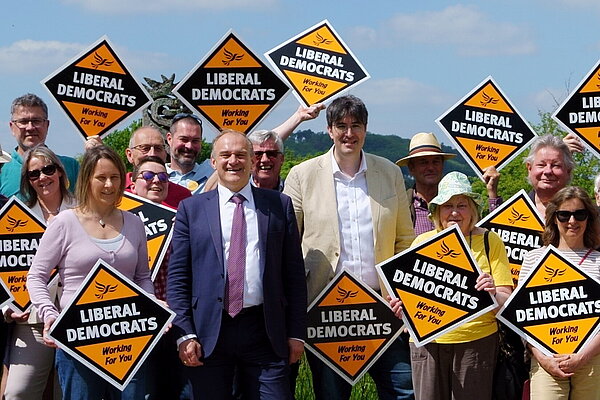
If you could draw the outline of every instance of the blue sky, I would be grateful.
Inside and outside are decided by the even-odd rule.
[[[490,74],[523,116],[534,125],[539,121],[538,110],[553,111],[597,61],[600,55],[600,38],[597,27],[600,16],[600,3],[596,0],[500,0],[451,2],[445,1],[362,1],[220,0],[23,0],[7,2],[0,27],[0,143],[5,151],[15,146],[8,125],[11,99],[27,92],[40,94],[49,103],[51,124],[47,143],[58,153],[74,155],[82,151],[81,137],[39,82],[103,35],[107,35],[130,70],[140,81],[144,76],[159,80],[161,75],[176,74],[176,80],[182,79],[230,28],[258,55],[327,18],[371,75],[371,79],[350,91],[365,101],[370,113],[369,131],[408,137],[419,131],[433,131],[445,143],[449,143],[435,123],[435,119]],[[290,93],[258,127],[271,129],[287,118],[300,104]],[[324,130],[325,118],[323,114],[318,119],[302,126],[315,130]],[[208,130],[205,135],[210,141],[216,133]],[[126,127],[131,118],[123,122],[118,128]]]

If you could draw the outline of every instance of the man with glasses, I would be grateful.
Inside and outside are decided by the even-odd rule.
[[[141,159],[148,156],[156,156],[165,162],[167,155],[166,148],[164,140],[159,130],[152,127],[147,126],[139,128],[133,132],[129,142],[129,146],[126,150],[126,155],[128,160],[134,167],[138,166]],[[164,202],[167,205],[174,208],[178,207],[180,201],[191,196],[190,190],[169,181],[168,188],[168,194]],[[132,173],[127,173],[125,185],[126,190],[131,191],[134,184],[132,181]]]
[[[247,136],[253,145],[255,160],[252,173],[252,178],[251,183],[257,187],[281,191],[283,191],[283,181],[280,177],[280,171],[284,160],[283,147],[283,143],[280,137],[274,131],[260,130],[256,130]]]
[[[15,99],[11,106],[11,118],[9,125],[12,134],[17,142],[17,146],[11,154],[12,159],[0,169],[0,194],[9,197],[15,195],[23,200],[20,191],[22,157],[26,151],[40,144],[44,144],[46,139],[50,122],[48,118],[48,108],[44,101],[36,95],[29,93]],[[58,156],[66,171],[69,183],[69,189],[73,192],[79,169],[79,164],[74,158],[63,156]]]
[[[345,96],[335,99],[327,108],[327,130],[334,146],[325,154],[302,163],[292,168],[287,178],[284,193],[292,198],[301,237],[305,264],[309,305],[335,275],[345,268],[350,270],[366,284],[380,293],[380,285],[375,265],[408,248],[414,238],[404,181],[400,168],[384,158],[363,152],[367,129],[368,112],[363,102],[355,96]],[[412,380],[407,335],[400,335],[373,365],[368,372],[376,383],[380,399],[413,399]],[[316,399],[321,400],[349,399],[352,386],[314,355],[306,353],[311,368]]]

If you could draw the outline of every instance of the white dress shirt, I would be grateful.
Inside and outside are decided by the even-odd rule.
[[[246,260],[244,290],[244,297],[243,308],[259,305],[263,303],[263,288],[262,277],[263,275],[259,242],[258,224],[256,208],[250,183],[249,183],[237,193],[243,195],[246,200],[243,202],[244,212],[246,223],[246,236],[247,240],[246,249]],[[228,257],[232,225],[233,215],[236,205],[230,200],[236,193],[219,184],[218,187],[221,228],[225,274],[227,274],[227,261]]]
[[[366,176],[367,165],[365,155],[361,151],[361,163],[358,171],[352,178],[341,171],[331,151],[331,160],[337,204],[338,223],[340,236],[340,255],[336,270],[336,274],[345,268],[349,270],[376,291],[380,289],[378,277],[375,267],[374,244],[372,214]]]

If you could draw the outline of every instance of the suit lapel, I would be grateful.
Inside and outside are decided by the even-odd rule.
[[[265,262],[266,262],[268,230],[270,211],[269,203],[260,191],[252,185],[252,191],[257,215],[257,219],[259,235],[259,242],[261,258],[261,267],[264,272]]]
[[[220,219],[219,198],[217,189],[206,193],[208,194],[203,198],[206,211],[207,219],[212,240],[221,266],[224,266],[222,240]]]
[[[338,217],[337,208],[337,199],[335,189],[335,184],[333,175],[332,160],[333,147],[319,160],[318,166],[316,184],[316,188],[319,192],[319,204],[314,205],[318,207],[322,205],[332,205],[332,212],[328,213],[328,221],[322,221],[323,226],[330,226],[333,230],[333,237],[329,239],[333,241],[332,246],[337,249],[341,249]],[[335,270],[337,262],[331,262],[332,269]]]
[[[381,181],[379,177],[380,172],[374,164],[373,159],[365,153],[367,164],[366,178],[367,182],[368,194],[370,198],[374,243],[376,249],[377,247],[377,235],[381,209],[380,205],[382,200],[382,191],[383,189]]]

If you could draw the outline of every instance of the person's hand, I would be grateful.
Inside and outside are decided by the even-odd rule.
[[[500,177],[500,174],[493,165],[483,169],[484,173],[482,177],[486,185],[488,196],[488,198],[493,199],[498,198],[497,191],[498,185]]]
[[[301,341],[296,339],[290,338],[289,340],[288,338],[289,354],[289,364],[292,364],[298,361],[302,355],[304,351],[304,343]]]
[[[575,152],[582,153],[584,150],[584,146],[580,138],[574,134],[570,133],[564,137],[563,141],[567,146],[571,152],[572,153],[577,153]]]
[[[487,273],[483,273],[478,276],[478,277],[476,281],[476,285],[475,286],[476,290],[484,290],[491,294],[491,295],[495,296],[496,292],[496,286],[495,286],[493,277],[489,274]]]
[[[571,374],[575,373],[577,369],[586,363],[586,361],[581,355],[577,354],[569,354],[562,358],[561,359],[558,364],[559,368],[566,374]],[[560,356],[564,356],[566,355],[557,355]]]
[[[321,103],[316,104],[312,105],[308,108],[301,105],[298,109],[297,112],[299,119],[302,122],[314,119],[318,117],[321,110],[325,109],[325,104]]]
[[[25,322],[29,319],[30,313],[29,311],[22,313],[18,312],[8,307],[4,313],[4,317],[6,322],[10,323],[14,321],[17,322]]]
[[[391,307],[394,314],[397,318],[402,319],[403,315],[403,310],[402,303],[400,299],[392,299],[390,295],[386,296],[386,299],[389,303],[390,307]]]
[[[56,344],[48,335],[49,332],[56,319],[55,317],[49,317],[44,324],[43,333],[43,341],[46,346],[54,348],[58,348]]]
[[[86,151],[91,149],[97,146],[103,145],[103,143],[100,137],[96,135],[92,136],[89,136],[86,141],[84,145],[84,150]]]
[[[568,360],[569,355],[555,355],[552,357],[547,356],[538,354],[536,358],[543,369],[551,375],[556,378],[567,378],[573,375],[573,373],[563,371],[560,367],[560,363]]]
[[[202,346],[197,340],[192,338],[184,341],[179,345],[179,357],[182,362],[185,366],[192,367],[200,366],[204,364],[200,360],[202,356]]]

